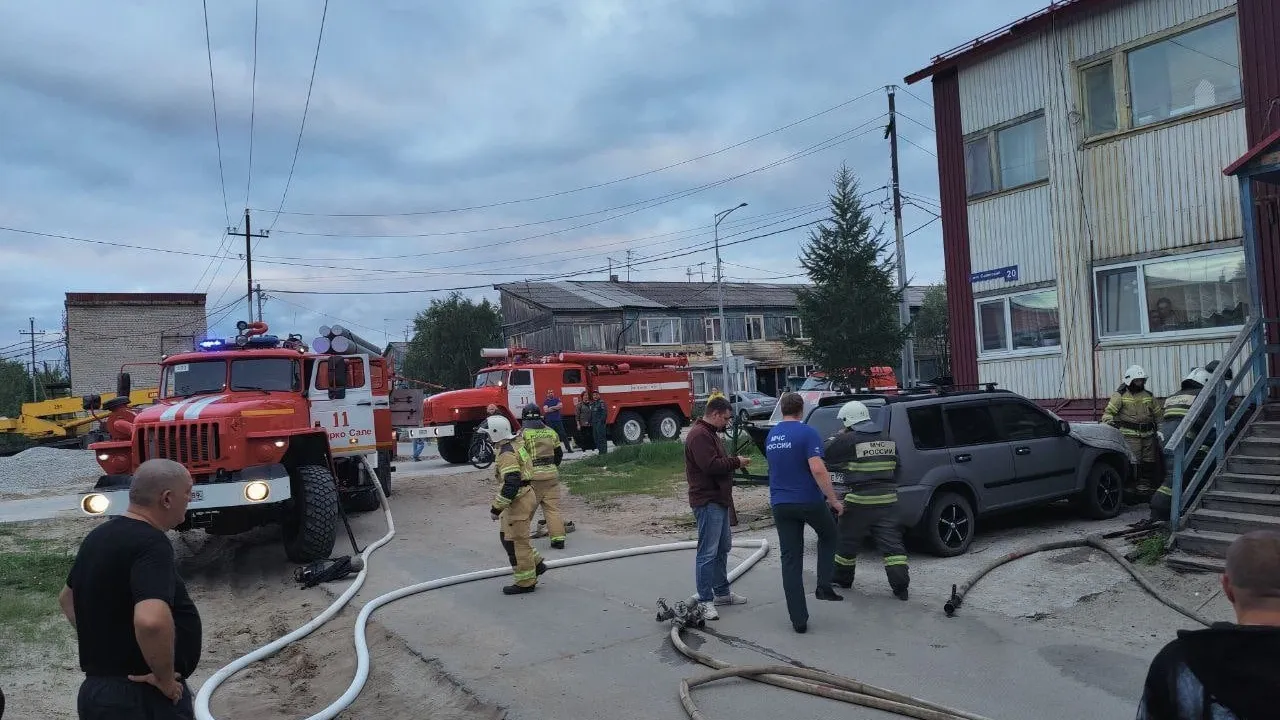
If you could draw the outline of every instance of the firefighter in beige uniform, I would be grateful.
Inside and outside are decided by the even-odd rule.
[[[559,434],[541,422],[541,413],[536,404],[527,404],[522,413],[521,451],[526,473],[529,478],[539,506],[543,509],[552,548],[561,549],[565,547],[566,527],[559,508],[560,488],[558,468],[563,458],[563,451]]]
[[[1159,483],[1151,480],[1160,478],[1159,466],[1163,457],[1158,446],[1157,432],[1163,418],[1162,405],[1146,387],[1147,374],[1141,366],[1133,365],[1125,371],[1122,385],[1111,397],[1104,411],[1101,422],[1119,429],[1139,462],[1139,475],[1135,488],[1130,489],[1139,501],[1147,501]]]
[[[495,447],[495,476],[502,484],[491,506],[491,517],[501,522],[500,539],[513,569],[514,583],[503,588],[504,594],[511,595],[527,593],[535,590],[538,576],[547,569],[538,553],[531,545],[529,537],[529,524],[537,508],[536,496],[524,474],[520,453],[510,423],[505,417],[495,416],[487,419],[480,429],[488,435]]]

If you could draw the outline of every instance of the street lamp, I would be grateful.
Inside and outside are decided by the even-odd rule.
[[[740,208],[748,206],[745,201],[735,207],[716,213],[713,231],[714,235],[716,270],[716,280],[718,296],[718,307],[720,336],[722,380],[725,387],[725,394],[727,398],[732,398],[732,380],[729,373],[728,360],[727,326],[725,320],[721,262],[718,237],[718,227],[720,223],[727,215]]]

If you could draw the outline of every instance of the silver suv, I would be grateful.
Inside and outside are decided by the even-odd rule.
[[[836,414],[843,403],[857,399],[868,405],[873,421],[888,429],[899,451],[898,506],[901,522],[936,555],[955,557],[971,546],[978,519],[995,514],[1070,499],[1087,518],[1110,519],[1122,511],[1122,486],[1137,465],[1120,431],[1097,423],[1068,423],[1016,393],[990,388],[975,391],[900,391],[896,394],[865,394],[824,397],[807,413],[805,422],[816,428],[823,438],[830,438],[842,429]],[[751,432],[753,441],[762,446],[764,433]],[[838,483],[843,479],[835,472],[832,479]]]

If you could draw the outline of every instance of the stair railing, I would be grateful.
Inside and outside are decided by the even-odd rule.
[[[1186,415],[1169,438],[1165,439],[1165,449],[1172,455],[1170,528],[1178,530],[1187,512],[1206,487],[1213,470],[1224,467],[1229,443],[1252,415],[1260,410],[1271,387],[1277,384],[1268,374],[1268,357],[1278,349],[1267,344],[1267,329],[1280,320],[1254,318],[1248,320],[1222,358],[1207,384],[1200,392]],[[1195,472],[1188,478],[1184,475],[1211,434],[1214,438]],[[1248,384],[1241,402],[1229,415],[1228,410],[1231,399],[1246,380]],[[1227,380],[1227,371],[1234,367],[1233,379]],[[1192,439],[1190,430],[1197,426],[1201,428]]]

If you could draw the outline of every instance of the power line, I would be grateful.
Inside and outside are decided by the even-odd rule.
[[[212,106],[221,190],[224,207],[224,215],[229,225],[229,205],[227,197],[218,117],[210,34],[209,27],[207,0],[202,0],[204,21],[204,25],[209,72]]]
[[[899,138],[904,141],[929,155],[930,155],[936,158],[937,156],[935,152],[924,147],[916,143],[908,138],[904,135],[899,135]]]
[[[923,104],[933,110],[933,105],[929,102],[920,97],[905,87],[900,87],[898,88],[914,99]]]
[[[916,119],[909,115],[898,111],[898,115],[905,118],[932,133],[936,132],[934,127]]]
[[[603,182],[566,190],[529,197],[470,206],[445,209],[383,213],[326,213],[291,211],[282,211],[282,214],[319,217],[397,217],[456,213],[537,201],[600,188],[636,179],[678,167],[712,157],[775,134],[848,106],[879,91],[877,87],[858,96],[805,117],[731,145],[694,157],[653,169]]]
[[[256,80],[258,53],[259,21],[259,0],[255,0],[254,9],[253,54],[251,89],[251,110],[249,128],[248,170],[247,175],[245,201],[245,207],[249,208],[249,203],[253,169],[254,133],[254,129],[256,114]]]
[[[923,229],[936,222],[940,219],[940,216],[936,216],[922,224],[904,235],[904,239]]]
[[[299,131],[290,168],[280,203],[268,228],[268,233],[273,230],[283,210],[289,191],[296,167],[305,130],[310,101],[314,85],[327,15],[328,0],[325,0],[320,21],[320,25],[306,97]]]

